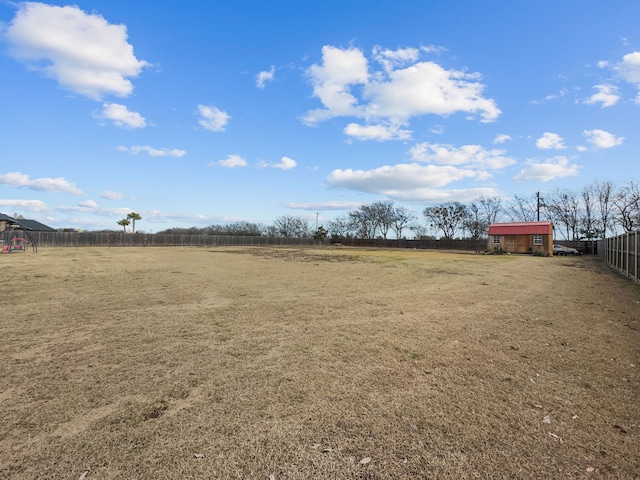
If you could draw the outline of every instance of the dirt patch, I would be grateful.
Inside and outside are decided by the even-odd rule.
[[[102,479],[266,478],[286,479],[331,478],[384,479],[449,478],[637,478],[640,467],[640,376],[640,289],[592,257],[550,258],[342,248],[226,248],[41,249],[39,254],[4,255],[0,260],[12,279],[0,285],[0,406],[0,478],[72,478]]]

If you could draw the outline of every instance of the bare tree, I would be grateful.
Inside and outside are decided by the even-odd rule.
[[[468,216],[468,211],[466,206],[459,202],[448,202],[443,204],[432,207],[428,207],[424,209],[423,213],[429,223],[437,229],[442,231],[445,239],[453,239],[457,231],[461,229]]]
[[[299,217],[287,216],[281,216],[274,220],[273,229],[276,236],[302,238],[311,236],[311,227],[308,221]]]
[[[410,228],[411,224],[416,221],[416,216],[407,207],[401,206],[397,206],[394,210],[392,226],[395,236],[398,239],[402,238],[402,233],[404,229]]]
[[[609,230],[614,234],[614,226],[612,221],[613,217],[613,200],[616,194],[614,186],[611,181],[603,181],[601,182],[595,182],[593,185],[594,192],[596,196],[598,204],[599,221],[602,226],[604,238]]]
[[[466,207],[468,215],[463,222],[463,228],[468,231],[471,238],[474,239],[480,239],[487,233],[489,224],[479,203],[473,202]]]
[[[613,204],[617,211],[616,221],[622,228],[625,233],[633,231],[640,226],[640,185],[631,181],[629,184],[620,189],[618,193],[613,200]]]
[[[351,228],[355,233],[358,238],[368,239],[375,238],[375,233],[378,226],[378,222],[375,213],[369,204],[366,204],[349,213]]]
[[[537,220],[538,216],[538,200],[536,196],[526,197],[515,195],[513,198],[508,204],[506,208],[507,212],[511,217],[513,221],[526,222],[532,222]]]
[[[489,225],[496,222],[501,215],[503,211],[502,203],[502,199],[498,196],[492,197],[487,197],[481,196],[478,200],[479,205],[484,215],[486,221]]]
[[[579,240],[578,227],[578,216],[580,209],[580,201],[578,196],[574,191],[555,189],[545,200],[545,207],[553,222],[557,229],[562,228],[563,237],[567,240]]]
[[[598,219],[596,213],[597,213],[596,206],[597,193],[593,185],[590,185],[583,188],[581,192],[582,200],[582,207],[583,213],[579,220],[580,224],[579,231],[581,239],[591,240],[605,237],[604,236],[604,230],[601,223]]]
[[[341,216],[329,221],[327,225],[329,234],[332,238],[346,238],[352,236],[352,224],[348,216]]]

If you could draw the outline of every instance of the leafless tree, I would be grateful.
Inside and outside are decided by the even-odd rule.
[[[416,217],[414,213],[408,208],[403,206],[395,206],[394,210],[392,226],[395,236],[398,239],[402,238],[403,229],[404,230],[408,228],[416,221]]]
[[[333,238],[346,238],[352,236],[352,225],[349,216],[342,216],[328,222],[327,224],[329,235]]]
[[[640,224],[640,184],[631,181],[629,184],[622,187],[614,197],[612,202],[616,210],[616,223],[620,225],[625,233],[633,231],[639,228]]]
[[[432,207],[428,207],[424,209],[423,213],[429,223],[442,232],[445,239],[453,239],[457,231],[461,229],[468,216],[467,206],[459,202],[448,202],[443,204]]]
[[[467,207],[467,216],[463,222],[463,228],[469,232],[469,236],[473,239],[480,239],[487,233],[489,225],[483,210],[479,202],[472,202]]]
[[[478,203],[482,212],[483,212],[485,219],[488,224],[496,223],[498,219],[501,215],[503,211],[502,203],[502,199],[498,196],[492,197],[486,197],[482,196],[478,199]]]
[[[603,232],[603,236],[606,236],[609,231],[613,233],[615,228],[613,224],[613,200],[616,194],[614,185],[611,181],[605,180],[607,181],[595,182],[593,185],[594,193],[597,199],[597,208],[599,216],[599,222],[602,226]]]
[[[582,215],[579,219],[579,231],[581,239],[591,240],[605,237],[604,236],[604,230],[602,224],[597,217],[597,193],[595,188],[592,184],[583,188],[581,192],[582,202]]]
[[[311,236],[312,229],[308,220],[302,218],[290,216],[282,216],[275,219],[273,225],[274,229],[273,230],[276,236],[302,238]]]
[[[578,225],[578,217],[580,209],[580,200],[575,191],[557,189],[545,198],[545,204],[546,210],[557,229],[561,231],[566,240],[579,240]]]
[[[506,208],[507,212],[513,221],[526,222],[532,222],[537,220],[538,214],[538,200],[536,196],[525,197],[525,196],[514,195],[513,199],[508,204]]]

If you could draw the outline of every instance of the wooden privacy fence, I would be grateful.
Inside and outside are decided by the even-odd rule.
[[[180,234],[146,234],[142,233],[128,234],[121,232],[88,232],[84,233],[70,232],[31,232],[39,247],[83,247],[87,246],[108,247],[185,246],[310,246],[318,243],[311,238],[297,238],[254,236],[196,235]],[[487,248],[487,240],[411,240],[357,239],[344,239],[339,241],[328,239],[323,244],[340,244],[346,246],[396,248],[452,250],[480,251]]]
[[[314,240],[310,238],[288,238],[282,237],[248,236],[200,235],[176,234],[146,234],[142,233],[128,234],[112,232],[89,232],[85,233],[69,232],[32,232],[39,247],[76,247],[93,246],[104,247],[189,246],[244,246],[289,245],[298,246],[314,244]]]
[[[640,231],[622,234],[614,237],[604,239],[599,241],[598,251],[601,258],[614,268],[627,277],[631,279],[636,283],[640,283],[639,275],[640,269],[640,248],[639,240]]]
[[[438,240],[432,239],[417,240],[393,239],[363,239],[349,238],[338,240],[331,239],[332,244],[339,243],[346,246],[369,247],[398,248],[423,249],[450,250],[483,251],[487,248],[487,239],[475,240],[468,239],[456,240],[442,239]]]

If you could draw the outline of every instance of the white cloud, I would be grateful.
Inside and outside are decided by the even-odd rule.
[[[56,80],[63,88],[99,101],[105,95],[127,96],[134,90],[129,78],[136,77],[148,63],[136,58],[132,46],[128,43],[126,26],[109,24],[100,14],[87,14],[75,6],[65,6],[61,7],[34,2],[21,3],[17,14],[6,29],[6,38],[9,44],[10,55],[30,68]]]
[[[0,206],[9,210],[14,210],[27,211],[37,213],[42,213],[48,211],[48,209],[45,203],[41,201],[37,200],[13,199],[0,199]]]
[[[527,168],[521,170],[521,172],[513,178],[517,181],[537,181],[546,182],[557,178],[561,178],[578,175],[580,166],[574,164],[570,164],[568,159],[563,156],[558,156],[544,162],[540,162],[533,160],[527,162]]]
[[[537,148],[544,150],[552,149],[557,150],[566,148],[564,144],[564,140],[557,134],[548,132],[544,132],[543,136],[536,141]]]
[[[432,188],[444,186],[452,182],[468,178],[473,178],[477,176],[477,172],[470,169],[463,169],[451,166],[422,165],[415,163],[411,164],[399,164],[392,166],[385,166],[370,170],[337,169],[331,172],[327,178],[328,184],[336,188],[343,188],[356,190],[369,193],[388,194],[405,190],[413,190],[428,187]]]
[[[334,170],[327,178],[327,182],[331,187],[358,191],[368,193],[383,195],[397,200],[423,202],[456,200],[457,201],[470,201],[482,195],[493,196],[498,192],[493,188],[479,188],[446,190],[441,188],[453,182],[466,179],[482,177],[482,173],[469,169],[463,169],[451,166],[422,165],[415,163],[413,164],[399,164],[392,166],[385,166],[370,170],[362,170],[342,169]]]
[[[246,161],[241,156],[234,154],[229,154],[226,159],[220,160],[216,163],[223,167],[229,168],[244,167],[248,165]]]
[[[83,192],[72,183],[63,178],[50,178],[44,177],[31,180],[28,175],[17,172],[11,172],[9,173],[0,175],[0,184],[8,185],[19,188],[27,188],[33,190],[51,192],[62,192],[80,196]]]
[[[114,191],[108,190],[102,192],[100,196],[105,199],[110,200],[121,200],[125,199],[125,197],[122,193]]]
[[[129,147],[123,146],[118,146],[117,149],[123,152],[127,152],[134,155],[138,155],[140,153],[146,153],[152,157],[163,157],[167,156],[172,157],[182,157],[186,155],[186,151],[178,149],[172,149],[162,148],[160,149],[149,146],[133,146]]]
[[[622,61],[615,66],[615,69],[622,78],[628,82],[637,85],[635,86],[640,86],[640,52],[633,52],[623,56]]]
[[[326,45],[322,50],[323,62],[310,67],[307,72],[313,86],[313,93],[321,102],[324,108],[308,111],[303,120],[310,125],[336,117],[351,116],[387,125],[406,124],[411,117],[432,114],[444,116],[459,112],[479,115],[483,123],[495,120],[501,113],[493,100],[482,96],[484,86],[478,82],[479,75],[453,70],[447,70],[433,62],[417,62],[420,50],[408,48],[395,50],[385,50],[376,46],[372,55],[382,66],[381,70],[371,72],[369,62],[361,50],[352,47],[345,49]],[[361,92],[358,98],[355,92]]]
[[[604,149],[611,148],[618,145],[622,144],[624,141],[624,137],[618,137],[604,130],[595,129],[593,130],[586,130],[582,133],[586,138],[588,142],[592,144],[595,148]]]
[[[200,116],[198,123],[204,128],[211,131],[216,132],[224,131],[231,117],[228,113],[221,110],[214,106],[198,105],[198,112]]]
[[[411,138],[412,131],[408,130],[404,130],[397,126],[371,125],[367,125],[365,126],[354,123],[350,123],[344,128],[344,133],[349,136],[359,140],[375,140],[379,141],[394,140],[406,140]]]
[[[146,119],[137,112],[133,112],[128,110],[127,106],[113,103],[104,103],[102,112],[94,114],[95,118],[108,120],[118,127],[124,127],[133,129],[138,128],[143,128],[147,126]]]
[[[362,205],[362,202],[344,201],[328,201],[326,202],[304,203],[288,202],[283,205],[289,208],[302,210],[315,211],[338,210],[352,210],[356,209]]]
[[[83,202],[79,204],[70,206],[63,205],[56,208],[56,210],[64,212],[72,212],[89,213],[104,216],[125,216],[133,210],[129,207],[107,208],[101,208],[96,205],[94,207]]]
[[[442,165],[463,166],[485,169],[500,169],[515,164],[515,160],[504,155],[506,151],[497,149],[487,150],[478,145],[464,145],[460,147],[456,147],[446,144],[435,144],[426,142],[413,146],[409,152],[412,158],[418,161],[438,164]]]
[[[264,90],[266,82],[273,81],[275,72],[275,66],[272,65],[269,71],[262,71],[258,73],[256,80],[256,86]]]
[[[379,46],[375,46],[372,51],[373,57],[377,62],[381,64],[386,73],[390,73],[396,68],[419,60],[420,50],[413,48],[405,48],[396,50],[384,49]]]
[[[545,98],[546,101],[553,100],[564,97],[568,92],[566,89],[563,89],[558,92],[559,93],[551,94],[547,95]]]
[[[633,52],[623,56],[622,61],[614,68],[622,78],[628,82],[635,85],[638,89],[638,93],[635,100],[636,104],[640,105],[640,52]]]
[[[511,136],[510,136],[506,134],[499,134],[494,138],[493,143],[496,144],[502,144],[512,139]]]
[[[614,105],[618,102],[620,98],[617,87],[613,85],[596,85],[592,88],[598,91],[590,97],[584,102],[587,104],[593,104],[600,103],[602,108],[609,107]]]
[[[98,204],[94,201],[89,199],[85,201],[78,204],[80,205],[78,206],[89,209],[94,209],[98,207]]]
[[[289,170],[294,168],[297,166],[297,162],[289,157],[283,156],[279,162],[271,165],[272,168],[275,168],[285,170]]]

